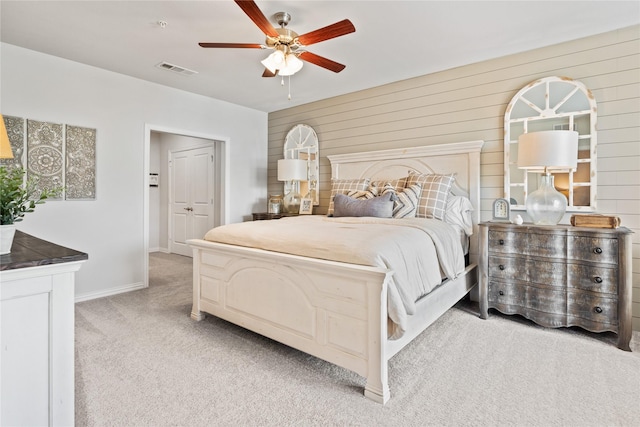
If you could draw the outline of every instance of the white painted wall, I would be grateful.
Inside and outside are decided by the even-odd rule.
[[[144,284],[145,236],[143,228],[147,223],[144,213],[144,178],[145,126],[152,125],[216,136],[227,141],[230,161],[228,174],[233,192],[228,199],[228,222],[242,221],[255,207],[263,205],[266,192],[267,144],[267,114],[262,112],[167,87],[2,43],[0,47],[0,113],[45,121],[97,128],[97,199],[93,201],[51,201],[39,207],[18,224],[18,229],[44,239],[89,253],[89,259],[78,274],[76,284],[76,299],[87,299],[131,289]]]

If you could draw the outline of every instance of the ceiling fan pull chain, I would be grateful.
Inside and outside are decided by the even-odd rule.
[[[288,77],[289,82],[287,83],[289,83],[289,87],[288,100],[291,100],[291,76]]]

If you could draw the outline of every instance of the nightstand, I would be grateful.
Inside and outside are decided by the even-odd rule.
[[[266,220],[279,219],[283,217],[292,216],[296,216],[299,214],[291,213],[277,213],[279,214],[272,213],[263,212],[259,213],[254,213],[252,214],[253,218],[253,221],[262,220]]]
[[[545,327],[562,327],[577,326],[592,332],[612,331],[618,335],[618,348],[628,351],[632,333],[632,272],[631,231],[624,227],[613,229],[573,227],[564,225],[550,226],[520,225],[486,222],[480,224],[479,294],[481,318],[488,319],[488,309],[493,308],[505,314],[519,314]]]

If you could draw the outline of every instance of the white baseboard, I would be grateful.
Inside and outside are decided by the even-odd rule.
[[[145,284],[140,282],[115,288],[112,288],[105,290],[97,292],[84,294],[75,296],[75,303],[86,301],[119,294],[137,290],[146,288]]]
[[[166,253],[166,254],[170,253],[168,248],[164,248],[157,247],[153,248],[149,248],[149,253],[155,252],[159,252]]]

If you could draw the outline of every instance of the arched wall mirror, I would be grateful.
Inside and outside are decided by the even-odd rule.
[[[578,161],[576,170],[562,173],[553,173],[556,189],[567,197],[567,212],[592,212],[596,210],[597,170],[597,132],[596,128],[597,116],[596,102],[591,92],[580,82],[564,77],[553,76],[534,81],[523,88],[513,97],[506,110],[504,121],[504,195],[511,203],[511,210],[525,210],[526,196],[538,188],[542,173],[538,171],[519,169],[517,165],[518,157],[518,138],[524,133],[553,130],[573,130],[578,132]]]
[[[303,198],[308,198],[312,199],[314,205],[319,205],[318,176],[319,178],[319,141],[316,133],[311,126],[304,124],[297,124],[287,134],[285,138],[284,149],[284,159],[294,159],[305,160],[307,163],[307,180],[299,182],[299,192]],[[288,194],[294,184],[290,181],[284,181],[284,193]]]

